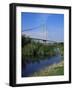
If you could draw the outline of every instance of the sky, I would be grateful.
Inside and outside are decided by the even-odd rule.
[[[59,42],[63,42],[64,40],[64,14],[56,14],[42,13],[32,13],[22,12],[21,15],[21,24],[22,34],[26,34],[25,35],[33,38],[44,39],[55,41]]]

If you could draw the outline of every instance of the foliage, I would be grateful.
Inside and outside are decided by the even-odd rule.
[[[54,49],[59,48],[60,50],[61,55],[63,55],[64,50],[63,43],[61,43],[55,44],[57,43],[52,44],[48,44],[35,41],[32,39],[28,37],[22,36],[22,59],[24,60],[28,60],[28,58],[32,59],[33,58],[39,57],[40,58],[49,57],[53,56],[57,54],[57,51]],[[34,58],[34,60],[35,60],[35,59]]]

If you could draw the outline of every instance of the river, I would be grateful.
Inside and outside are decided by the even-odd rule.
[[[22,77],[27,77],[33,74],[33,73],[38,71],[44,68],[53,64],[59,63],[62,59],[62,56],[60,55],[56,55],[58,56],[52,56],[54,57],[47,58],[43,60],[39,60],[41,61],[37,62],[38,61],[29,63],[25,64],[27,65],[23,64],[22,69]]]

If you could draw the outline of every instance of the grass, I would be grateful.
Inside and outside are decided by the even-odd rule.
[[[51,76],[64,75],[64,61],[62,60],[61,62],[57,64],[53,64],[52,66],[49,66],[39,71],[32,74],[32,76]]]

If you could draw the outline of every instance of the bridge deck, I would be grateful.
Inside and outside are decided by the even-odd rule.
[[[35,38],[30,38],[33,40],[46,42],[53,43],[58,43],[58,42],[50,40],[43,39]]]

